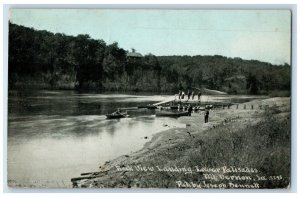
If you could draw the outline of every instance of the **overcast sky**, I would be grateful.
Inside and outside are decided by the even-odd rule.
[[[107,43],[118,42],[119,46],[127,50],[134,48],[139,52],[143,54],[151,53],[155,55],[221,55],[229,57],[239,57],[245,59],[254,59],[269,62],[275,64],[290,63],[291,33],[291,16],[289,11],[279,10],[260,11],[216,10],[131,10],[67,9],[14,9],[10,11],[10,18],[11,22],[40,30],[47,30],[55,33],[59,32],[69,35],[88,34],[93,38],[98,39],[102,39]]]

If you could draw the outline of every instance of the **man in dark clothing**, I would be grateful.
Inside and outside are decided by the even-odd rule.
[[[182,92],[183,91],[179,90],[179,94],[178,95],[179,99],[181,99]]]
[[[201,92],[199,92],[198,95],[198,100],[200,100],[201,96]]]
[[[187,115],[191,116],[192,111],[192,107],[193,106],[189,105],[188,110],[189,114]]]
[[[210,110],[206,110],[205,115],[205,123],[208,123],[209,111]]]
[[[188,95],[188,99],[190,99],[192,94],[192,92],[189,92]]]

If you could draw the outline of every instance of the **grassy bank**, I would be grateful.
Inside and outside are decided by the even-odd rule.
[[[74,181],[74,187],[135,188],[247,188],[285,188],[289,186],[290,178],[290,98],[273,98],[260,101],[252,101],[246,105],[263,105],[263,108],[247,109],[235,109],[217,110],[211,112],[209,124],[203,124],[203,114],[194,114],[190,117],[180,117],[178,121],[185,123],[187,128],[173,128],[157,134],[145,145],[143,149],[130,155],[125,155],[114,160],[107,162],[101,166],[99,172],[87,174],[83,180]]]

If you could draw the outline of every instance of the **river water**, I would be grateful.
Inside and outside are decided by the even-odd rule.
[[[10,91],[8,98],[8,160],[7,164],[8,172],[8,180],[11,185],[26,187],[71,187],[70,179],[79,175],[83,172],[88,172],[97,171],[99,166],[109,160],[125,154],[129,154],[142,148],[145,143],[150,140],[152,135],[170,128],[171,127],[185,127],[185,125],[178,122],[172,118],[156,118],[154,110],[140,109],[129,109],[141,105],[151,104],[170,99],[171,95],[150,95],[145,94],[141,95],[127,94],[99,94],[93,93],[85,94],[72,91]],[[215,102],[240,102],[252,100],[254,96],[203,96],[202,100],[207,100]],[[121,119],[107,120],[105,114],[112,112],[118,108],[126,108],[130,117]],[[164,127],[165,123],[170,127]]]

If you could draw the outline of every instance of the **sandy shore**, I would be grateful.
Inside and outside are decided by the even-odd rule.
[[[177,118],[180,122],[186,124],[186,128],[174,128],[155,134],[150,141],[146,143],[142,149],[130,155],[125,155],[110,161],[99,167],[99,172],[83,173],[81,177],[72,179],[73,187],[104,188],[197,188],[249,188],[286,188],[289,184],[289,164],[290,108],[290,98],[281,97],[283,98],[273,98],[261,100],[254,100],[237,106],[231,106],[230,108],[211,110],[209,118],[209,123],[204,123],[204,112],[197,113],[193,113],[191,117],[183,117]],[[220,179],[214,179],[208,176],[202,171],[195,172],[195,168],[202,167],[210,169],[217,169],[222,166],[252,168],[257,170],[251,173],[251,180],[239,181],[221,179],[229,172],[212,172]],[[259,175],[268,177],[265,181],[253,179]],[[281,176],[274,184],[270,177]],[[231,175],[240,176],[245,174],[231,172]],[[274,134],[273,130],[278,130],[281,134]],[[287,138],[286,142],[276,138],[283,138]],[[272,125],[275,119],[276,125]],[[288,162],[281,160],[288,159]],[[267,121],[265,117],[269,117]],[[278,127],[275,128],[278,122]]]

